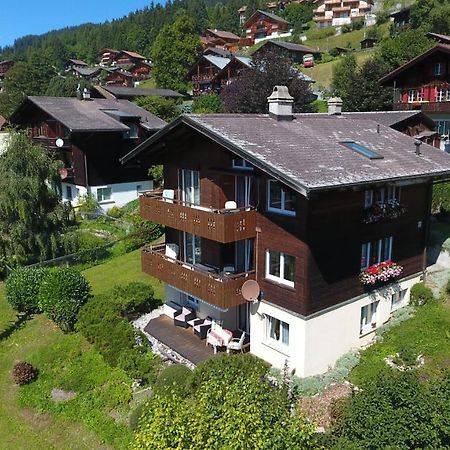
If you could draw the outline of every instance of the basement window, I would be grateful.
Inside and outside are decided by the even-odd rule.
[[[353,141],[345,141],[340,143],[342,145],[349,149],[354,151],[359,154],[369,159],[383,159],[383,156],[365,147],[364,146]]]

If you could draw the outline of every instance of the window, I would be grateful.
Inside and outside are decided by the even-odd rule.
[[[112,191],[111,187],[105,187],[103,188],[97,188],[97,200],[98,202],[102,202],[111,200],[112,192]]]
[[[253,170],[253,166],[245,160],[241,158],[237,158],[239,159],[233,159],[232,162],[232,167],[238,169]]]
[[[393,236],[389,237],[362,244],[361,253],[361,270],[364,270],[373,265],[378,264],[382,262],[391,260],[392,256]]]
[[[436,122],[437,126],[437,130],[440,135],[448,135],[450,130],[450,121],[446,120],[439,120]]]
[[[393,293],[391,297],[391,311],[398,309],[404,299],[405,296],[407,291],[406,289]]]
[[[186,302],[187,306],[188,306],[195,310],[198,310],[199,306],[199,300],[195,297],[188,294],[186,294]]]
[[[439,76],[443,74],[443,63],[437,63],[435,66],[434,74],[437,76]]]
[[[436,91],[436,100],[437,102],[441,102],[446,101],[447,95],[447,90],[443,88],[438,88]]]
[[[295,192],[283,187],[282,187],[280,183],[274,180],[269,180],[268,185],[268,205],[267,207],[268,211],[275,212],[287,215],[294,216],[296,215],[296,196]]]
[[[393,201],[400,201],[400,187],[391,185],[393,186],[382,187],[375,189],[365,191],[364,207],[369,208],[375,204],[382,204],[386,202]]]
[[[410,89],[408,92],[408,102],[410,102],[410,103],[418,101],[418,90],[414,89]]]
[[[282,252],[271,250],[266,250],[266,278],[289,286],[294,287],[295,271],[295,257]]]
[[[376,327],[376,315],[379,302],[375,302],[361,308],[360,330],[360,334],[364,334],[370,331]]]
[[[344,146],[349,149],[350,149],[363,156],[370,159],[383,159],[383,156],[363,146],[362,145],[352,141],[345,141],[340,144]]]
[[[200,178],[199,171],[185,169],[181,169],[181,179],[182,201],[188,204],[186,206],[196,205],[200,205]]]
[[[288,346],[289,344],[289,324],[282,321],[271,316],[267,316],[267,339],[283,345]]]
[[[140,185],[136,185],[136,193],[138,197],[139,195],[142,190],[142,186]]]
[[[73,200],[72,187],[70,186],[66,186],[66,198],[68,201],[72,201]]]

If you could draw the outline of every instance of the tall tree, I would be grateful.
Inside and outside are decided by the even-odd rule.
[[[42,147],[33,144],[28,136],[23,133],[14,133],[10,136],[6,151],[0,158],[0,257],[2,262],[14,266],[43,260],[55,256],[59,250],[60,237],[69,223],[70,209],[67,204],[61,203],[56,187],[60,180],[58,170],[61,164],[53,159]]]
[[[343,99],[348,97],[351,86],[357,70],[357,64],[355,56],[353,52],[348,52],[333,68],[333,73],[331,87],[332,87],[333,95],[341,97]]]
[[[186,77],[190,67],[194,63],[200,52],[201,46],[199,36],[195,29],[194,20],[185,15],[178,17],[172,25],[168,25],[163,28],[156,38],[152,48],[152,55],[154,63],[153,72],[158,86],[186,92],[188,88]]]
[[[252,60],[251,67],[243,71],[239,77],[231,84],[224,87],[221,93],[221,97],[226,111],[238,113],[266,113],[268,109],[267,97],[272,93],[274,86],[279,85],[283,85],[287,86],[292,97],[294,97],[294,112],[307,112],[312,111],[310,104],[312,97],[309,84],[301,78],[301,73],[293,67],[291,60],[282,53],[271,51],[263,51],[257,53]]]

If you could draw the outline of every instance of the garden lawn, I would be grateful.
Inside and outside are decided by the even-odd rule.
[[[425,365],[420,369],[425,376],[433,375],[443,368],[450,368],[450,338],[446,333],[450,334],[450,302],[447,298],[445,304],[441,301],[434,301],[418,308],[415,316],[393,328],[383,335],[383,341],[375,344],[362,352],[361,361],[350,374],[350,381],[358,386],[362,386],[386,367],[384,357],[397,353],[402,345],[411,346],[414,351],[425,356]]]
[[[43,316],[38,316],[17,326],[17,316],[4,299],[3,285],[0,285],[0,449],[5,450],[31,450],[70,449],[74,450],[124,448],[132,436],[126,426],[117,424],[108,414],[108,405],[104,397],[108,394],[109,402],[117,400],[118,395],[113,391],[118,389],[117,380],[120,379],[120,395],[129,395],[129,387],[122,382],[127,379],[125,374],[106,373],[105,364],[96,352],[92,350],[80,335],[66,336]],[[24,360],[37,364],[41,370],[40,379],[24,388],[20,388],[14,385],[11,376],[11,370],[14,362]],[[67,387],[83,387],[84,391],[78,398],[60,407],[50,403],[48,395],[50,388],[56,383],[62,383]],[[50,409],[52,414],[46,413]],[[82,354],[81,349],[87,352]]]
[[[141,263],[141,250],[134,251],[109,260],[104,263],[88,269],[82,272],[91,284],[94,294],[104,293],[108,291],[114,286],[120,284],[126,284],[130,282],[142,282],[153,286],[156,298],[160,299],[164,299],[164,284],[158,280],[142,272]]]

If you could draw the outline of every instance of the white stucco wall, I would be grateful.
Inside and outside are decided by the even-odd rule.
[[[251,352],[276,367],[281,369],[287,359],[291,369],[295,369],[296,376],[305,377],[326,372],[343,355],[352,349],[362,347],[370,343],[375,334],[376,328],[369,330],[367,334],[360,335],[361,308],[375,301],[379,302],[376,315],[376,327],[380,326],[391,317],[391,299],[394,292],[406,289],[406,294],[400,306],[408,305],[411,286],[420,281],[420,274],[414,277],[375,291],[369,295],[365,295],[349,301],[339,306],[307,319],[265,302],[253,306],[251,317]],[[267,323],[266,314],[289,324],[289,347],[284,347],[280,344],[272,343],[267,336]]]

